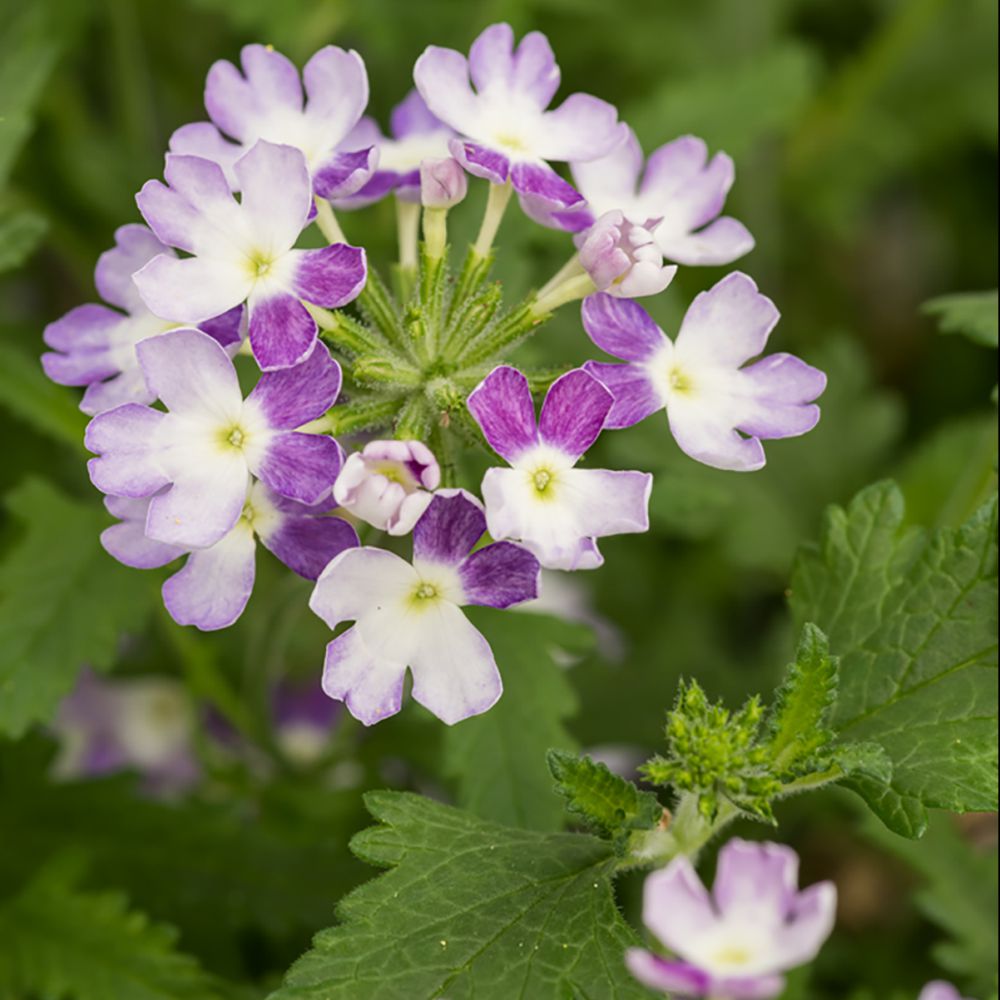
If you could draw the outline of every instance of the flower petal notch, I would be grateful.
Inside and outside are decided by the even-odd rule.
[[[489,530],[493,538],[515,538],[531,550],[545,568],[571,570],[596,568],[604,561],[596,545],[596,538],[648,530],[648,502],[653,478],[648,473],[574,468],[579,460],[596,440],[615,401],[601,382],[582,369],[571,370],[553,383],[546,396],[537,425],[527,378],[513,367],[501,366],[493,370],[469,396],[468,406],[491,447],[512,467],[488,469],[482,487]]]
[[[432,500],[432,492],[440,485],[441,475],[437,460],[427,446],[417,441],[373,441],[347,458],[334,487],[334,498],[338,505],[362,520],[392,535],[405,535],[411,531]]]
[[[263,375],[247,399],[242,398],[233,362],[215,340],[197,330],[178,329],[142,342],[137,349],[145,378],[168,412],[128,403],[95,417],[88,426],[85,443],[98,456],[88,463],[93,484],[107,495],[136,499],[151,498],[144,533],[156,542],[189,548],[207,548],[218,543],[237,526],[246,503],[251,474],[262,480],[278,494],[301,503],[316,504],[329,497],[342,462],[340,446],[332,438],[295,429],[326,412],[340,392],[340,368],[322,344],[296,369]]]
[[[313,203],[305,159],[298,149],[260,140],[233,167],[241,192],[240,202],[235,201],[220,165],[195,156],[167,155],[165,183],[149,180],[135,198],[142,214],[162,242],[192,255],[181,260],[167,253],[156,256],[133,277],[145,305],[157,315],[169,314],[182,323],[194,325],[246,302],[249,319],[249,337],[254,356],[264,371],[293,367],[307,358],[317,343],[317,325],[303,302],[331,309],[347,304],[359,294],[366,280],[365,251],[342,243],[315,250],[293,249],[308,221]]]
[[[583,215],[587,225],[607,212],[618,210],[632,223],[640,225],[649,219],[660,219],[653,236],[664,258],[685,265],[719,265],[731,263],[754,248],[754,239],[742,223],[721,213],[734,179],[734,163],[725,153],[718,153],[709,161],[706,143],[695,136],[684,136],[657,149],[649,156],[643,172],[643,153],[634,132],[628,128],[625,140],[600,159],[572,163],[574,181],[587,202],[588,211],[569,216],[539,214],[536,220],[553,227],[578,231]]]
[[[156,398],[143,378],[135,348],[140,341],[163,333],[177,325],[174,317],[154,315],[145,305],[132,281],[132,275],[156,256],[174,254],[146,226],[128,223],[115,231],[116,245],[100,256],[95,271],[95,282],[100,296],[108,305],[88,304],[77,307],[46,327],[43,336],[50,351],[42,355],[42,366],[48,377],[59,384],[86,387],[80,406],[82,411],[92,416],[127,402],[150,404]],[[199,327],[225,347],[235,349],[241,341],[242,308],[237,306],[222,315],[204,320]]]
[[[501,609],[537,597],[539,563],[526,549],[501,541],[470,552],[487,527],[481,506],[465,491],[443,491],[435,495],[413,530],[413,563],[383,549],[363,547],[341,553],[323,571],[310,600],[310,607],[332,630],[348,620],[355,623],[327,645],[322,689],[333,699],[345,702],[350,713],[368,726],[400,711],[407,667],[413,676],[412,697],[448,725],[489,710],[502,694],[502,682],[490,646],[459,609],[472,603]]]
[[[557,109],[547,110],[560,83],[560,72],[547,38],[539,32],[528,33],[515,48],[513,30],[507,23],[488,26],[473,43],[468,58],[453,50],[430,45],[417,61],[414,71],[415,85],[432,113],[460,135],[450,143],[452,154],[470,173],[502,186],[509,181],[520,195],[559,211],[583,204],[583,198],[549,166],[550,162],[591,160],[607,154],[622,138],[615,108],[600,99],[581,93],[570,95]]]
[[[684,453],[706,465],[736,471],[754,471],[766,464],[762,440],[799,436],[814,428],[821,412],[814,402],[826,388],[826,375],[790,354],[773,354],[749,364],[745,363],[761,354],[780,315],[771,300],[760,293],[752,279],[736,271],[696,297],[687,312],[676,340],[672,342],[638,304],[602,293],[588,297],[582,305],[583,325],[594,344],[627,363],[621,365],[589,361],[583,366],[609,389],[615,399],[606,423],[607,428],[625,428],[664,408],[673,436]]]
[[[292,147],[303,153],[315,193],[325,199],[350,196],[369,181],[378,159],[371,143],[361,148],[353,142],[353,132],[368,102],[369,88],[365,64],[358,53],[329,45],[319,50],[304,67],[301,78],[298,70],[286,57],[269,46],[251,44],[241,50],[241,69],[222,59],[211,67],[205,85],[205,105],[211,121],[190,123],[176,130],[170,140],[171,153],[210,159],[222,169],[232,190],[242,190],[242,180],[234,164],[260,140]]]
[[[798,858],[791,848],[771,843],[754,843],[733,839],[720,851],[717,875],[711,895],[703,886],[687,857],[680,856],[645,880],[642,918],[649,931],[677,958],[669,958],[635,947],[626,952],[626,964],[635,977],[651,988],[690,998],[722,996],[740,1000],[769,1000],[780,995],[785,985],[782,973],[812,961],[833,929],[837,891],[831,882],[818,883],[801,892],[797,890]]]

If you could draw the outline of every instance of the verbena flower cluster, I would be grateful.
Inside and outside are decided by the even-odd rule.
[[[462,607],[506,608],[538,598],[540,570],[583,571],[602,565],[599,538],[648,530],[649,473],[591,468],[586,455],[603,432],[626,428],[663,410],[676,443],[694,461],[744,473],[764,466],[763,440],[804,434],[817,423],[825,375],[789,353],[761,357],[780,313],[746,273],[735,271],[693,300],[675,337],[667,336],[634,299],[663,292],[680,266],[730,264],[754,247],[743,224],[721,213],[735,174],[731,158],[689,135],[645,155],[611,104],[579,92],[550,109],[561,75],[546,37],[534,31],[517,43],[508,24],[489,26],[464,54],[431,45],[415,63],[413,91],[395,108],[387,134],[364,113],[370,95],[360,55],[327,45],[299,69],[267,45],[247,45],[238,66],[221,60],[208,71],[204,120],[184,125],[171,136],[162,178],[148,181],[135,198],[146,225],[126,224],[96,266],[95,282],[103,303],[80,306],[45,329],[44,370],[58,383],[83,387],[91,477],[117,522],[101,536],[107,552],[130,567],[153,568],[184,560],[162,587],[165,606],[178,624],[223,629],[242,615],[253,589],[257,541],[315,586],[309,606],[337,634],[327,646],[321,689],[368,726],[399,711],[409,670],[413,698],[449,725],[488,710],[502,695],[501,665]],[[723,860],[713,907],[680,861],[649,882],[646,921],[678,961],[635,952],[629,962],[641,980],[693,995],[773,996],[783,969],[810,958],[830,928],[831,894],[825,886],[796,897],[793,858],[783,850],[733,845]],[[498,229],[513,192],[531,220],[567,233],[568,263],[522,301],[508,304],[490,274]],[[568,372],[516,367],[514,350],[562,306],[582,302],[582,330],[603,354]],[[397,211],[399,254],[388,281],[343,233],[342,214],[391,196]],[[477,237],[453,273],[447,248],[447,213],[467,196],[470,180],[486,189],[486,207]],[[469,478],[475,449],[493,461],[483,478]],[[404,557],[398,538],[412,534],[412,558]],[[676,930],[678,906],[688,914],[683,933]],[[552,166],[568,163],[572,183]]]

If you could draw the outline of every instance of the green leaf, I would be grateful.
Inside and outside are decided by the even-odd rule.
[[[933,299],[924,304],[924,311],[937,317],[942,334],[959,333],[978,344],[996,349],[998,345],[998,291],[967,293],[949,295]]]
[[[613,773],[606,765],[591,758],[557,750],[550,750],[547,756],[549,768],[557,783],[556,790],[565,798],[567,810],[603,836],[614,839],[631,829],[651,829],[659,823],[663,816],[663,808],[656,796],[649,792],[641,791],[631,782]]]
[[[921,875],[924,885],[915,893],[915,903],[928,919],[947,933],[950,940],[938,944],[931,950],[935,960],[952,975],[968,980],[975,995],[984,996],[994,987],[998,953],[998,922],[996,901],[998,862],[996,847],[978,848],[962,837],[952,817],[936,813],[932,818],[925,837],[920,843],[901,839],[873,823],[867,825],[866,832],[873,840],[905,861]]]
[[[0,208],[0,272],[17,268],[29,257],[45,234],[48,228],[48,219],[35,211]]]
[[[0,903],[0,939],[5,943],[0,952],[0,993],[6,996],[34,995],[82,1000],[108,1000],[115,997],[130,1000],[208,1000],[219,996],[210,978],[193,959],[174,950],[176,932],[168,926],[153,924],[141,913],[128,910],[125,898],[117,893],[83,892],[75,887],[66,864],[57,862],[47,867],[15,897]]]
[[[458,810],[409,793],[379,792],[366,795],[366,805],[380,824],[355,836],[351,847],[369,863],[392,870],[349,894],[337,907],[342,924],[318,933],[309,952],[295,964],[272,1000],[420,998],[507,1000],[512,997],[597,998],[619,1000],[649,996],[626,972],[622,954],[636,939],[617,911],[609,878],[614,862],[608,843],[580,834],[547,834],[513,829],[478,819]]]
[[[90,504],[74,501],[43,481],[29,478],[6,497],[6,507],[27,529],[5,556],[0,569],[0,732],[17,737],[33,722],[47,720],[62,697],[69,691],[83,664],[106,670],[115,662],[120,638],[128,630],[139,631],[155,597],[151,581],[117,563],[100,547],[99,534],[107,522],[95,495]]]
[[[840,739],[877,742],[884,747],[895,766],[890,786],[882,787],[869,778],[852,785],[894,830],[907,835],[920,834],[926,805],[958,811],[995,809],[997,793],[997,675],[996,496],[959,529],[943,529],[929,536],[919,529],[903,530],[904,506],[897,486],[884,481],[862,491],[845,510],[834,506],[828,513],[820,544],[805,547],[798,556],[791,589],[791,606],[798,622],[814,621],[827,632],[832,650],[840,656],[840,692],[831,722]]]
[[[0,343],[0,405],[12,414],[48,436],[82,453],[87,418],[78,408],[74,393],[65,387],[53,383],[44,375],[37,357],[30,357],[22,351],[7,344]]]
[[[770,733],[769,747],[777,768],[783,772],[808,764],[817,752],[832,740],[833,735],[827,725],[828,716],[836,699],[838,683],[838,666],[835,658],[830,657],[827,637],[814,625],[807,623],[803,629],[794,661],[787,669],[784,681],[777,692],[769,723]]]
[[[552,781],[544,760],[549,748],[574,748],[576,744],[562,723],[574,710],[576,702],[565,672],[552,657],[560,652],[581,652],[589,647],[592,636],[584,626],[533,613],[510,614],[474,608],[468,615],[491,645],[503,679],[504,692],[499,702],[488,712],[450,727],[444,734],[444,765],[446,773],[457,780],[458,803],[478,816],[516,826],[538,829],[558,829],[563,817],[563,804],[552,792]]]

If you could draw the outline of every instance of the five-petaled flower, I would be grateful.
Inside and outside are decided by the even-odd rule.
[[[219,60],[209,70],[205,88],[205,106],[212,121],[190,123],[174,131],[169,142],[171,153],[197,156],[219,164],[233,190],[242,190],[243,179],[234,164],[260,140],[293,147],[302,151],[316,195],[329,199],[350,196],[368,181],[379,158],[371,143],[352,142],[354,130],[367,104],[369,91],[366,69],[359,54],[330,45],[321,49],[306,63],[302,75],[286,57],[269,46],[251,44],[241,50],[242,72],[227,60]]]
[[[156,180],[147,181],[137,196],[138,207],[157,236],[165,243],[193,255],[182,260],[165,253],[154,258],[133,276],[145,304],[157,315],[170,315],[184,323],[198,323],[246,301],[249,312],[249,339],[256,360],[264,371],[290,367],[306,359],[317,342],[317,324],[301,300],[331,309],[351,302],[360,292],[367,276],[364,250],[341,243],[315,250],[293,249],[313,208],[310,181],[301,151],[260,140],[232,167],[240,184],[241,200],[236,202],[220,165],[195,156],[167,155],[165,171],[166,185]]]
[[[728,1000],[768,1000],[779,995],[785,986],[781,973],[813,960],[833,928],[837,891],[831,882],[818,883],[801,892],[797,891],[798,857],[790,847],[771,843],[754,843],[733,839],[722,848],[711,895],[703,886],[687,857],[680,856],[645,880],[642,920],[658,941],[678,957],[669,959],[637,947],[626,952],[626,962],[633,975],[648,986],[684,998],[724,997]]]
[[[481,486],[491,536],[519,540],[535,553],[545,568],[570,570],[595,568],[604,562],[594,539],[623,533],[648,530],[648,502],[653,478],[648,473],[574,468],[597,438],[614,403],[611,393],[595,378],[582,369],[574,369],[554,381],[547,394],[537,424],[527,378],[513,367],[501,366],[493,370],[469,396],[468,406],[492,448],[512,466],[488,469]]]
[[[584,367],[606,385],[615,398],[606,427],[625,428],[664,408],[674,437],[684,453],[710,466],[737,471],[753,471],[766,464],[761,440],[802,435],[814,427],[821,413],[813,401],[825,391],[826,375],[790,354],[774,354],[741,368],[762,352],[780,314],[771,300],[758,292],[756,284],[744,273],[734,272],[695,298],[684,319],[676,340],[672,342],[637,303],[601,294],[586,298],[582,310],[584,327],[596,346],[628,363],[620,365],[588,361]]]
[[[333,629],[347,620],[356,624],[328,643],[322,686],[330,697],[344,701],[351,714],[368,726],[400,711],[407,666],[413,675],[412,697],[448,725],[489,710],[502,694],[502,681],[488,642],[459,609],[469,603],[501,609],[536,597],[540,567],[530,552],[509,542],[497,542],[472,551],[487,526],[480,505],[464,490],[436,494],[413,530],[413,564],[386,550],[366,546],[345,551],[326,566],[310,599],[310,608]]]
[[[77,306],[45,328],[44,341],[52,350],[42,355],[42,364],[47,376],[60,385],[87,386],[79,406],[82,411],[92,416],[126,402],[153,403],[155,395],[146,384],[134,348],[141,341],[176,327],[175,321],[152,314],[140,298],[131,276],[157,255],[172,253],[147,227],[129,223],[115,232],[116,245],[100,256],[95,271],[95,283],[102,299],[117,309],[94,303]],[[236,348],[241,339],[242,307],[238,306],[221,315],[200,323],[200,329],[217,339],[224,347]]]
[[[623,137],[614,106],[581,92],[570,96],[556,110],[546,111],[560,83],[560,72],[548,41],[540,32],[529,32],[515,49],[513,31],[507,23],[488,26],[473,43],[468,58],[454,50],[430,45],[418,60],[413,72],[416,86],[432,113],[460,134],[451,144],[452,153],[470,173],[502,186],[509,181],[520,195],[562,209],[582,205],[583,198],[547,164],[551,161],[584,161],[606,155]]]
[[[245,509],[251,473],[284,497],[312,505],[328,497],[341,466],[341,450],[336,441],[324,435],[300,432],[295,429],[325,413],[339,394],[341,369],[321,344],[306,362],[291,370],[264,374],[244,401],[233,363],[217,342],[197,330],[178,329],[144,341],[137,348],[145,379],[169,412],[128,403],[93,418],[86,432],[86,446],[99,456],[88,462],[92,481],[104,494],[135,499],[150,498],[145,534],[157,541],[188,548],[203,548],[216,544],[235,527]]]

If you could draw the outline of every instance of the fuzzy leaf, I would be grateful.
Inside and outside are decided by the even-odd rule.
[[[604,764],[588,757],[551,749],[547,756],[549,768],[557,783],[556,790],[565,798],[567,810],[604,836],[614,838],[631,829],[652,829],[663,817],[663,808],[654,794],[640,790],[631,782],[615,774]]]
[[[362,859],[391,871],[351,892],[337,907],[342,924],[318,933],[309,952],[295,964],[272,1000],[357,1000],[410,1000],[417,997],[456,1000],[508,1000],[513,997],[605,998],[615,1000],[650,996],[626,973],[623,951],[637,940],[616,909],[609,880],[613,861],[610,845],[591,836],[523,831],[486,822],[454,808],[409,793],[379,792],[366,795],[366,805],[380,824],[355,836],[351,846]]]
[[[977,344],[995,349],[998,345],[998,292],[994,290],[990,292],[966,293],[948,295],[931,300],[924,305],[924,311],[937,316],[941,332],[962,334]]]
[[[884,747],[895,766],[890,786],[880,786],[869,777],[853,785],[894,831],[918,835],[925,823],[924,806],[960,811],[995,808],[997,793],[997,674],[996,497],[958,529],[944,529],[930,536],[919,530],[902,531],[904,513],[901,493],[893,483],[883,482],[864,489],[845,510],[834,507],[828,512],[821,542],[800,551],[791,587],[791,604],[798,622],[814,621],[828,634],[831,649],[840,657],[840,692],[831,722],[840,739],[877,742]]]
[[[170,927],[151,923],[145,915],[129,910],[121,894],[84,892],[74,887],[66,865],[60,861],[48,866],[14,897],[0,903],[0,994],[7,996],[38,996],[92,1000],[123,998],[130,1000],[208,1000],[219,996],[207,974],[192,959],[174,950],[176,932]]]
[[[581,651],[589,646],[592,637],[585,627],[534,613],[514,614],[475,609],[468,616],[490,642],[503,679],[505,693],[491,711],[449,728],[444,735],[444,757],[446,773],[458,780],[458,804],[483,818],[534,829],[558,829],[563,817],[563,805],[552,792],[552,779],[545,765],[545,753],[551,748],[573,748],[576,744],[562,723],[574,710],[576,702],[565,672],[552,657],[560,651]]]
[[[90,503],[76,502],[41,480],[28,479],[6,497],[6,506],[27,528],[7,554],[0,569],[0,731],[17,737],[33,722],[48,719],[61,698],[69,691],[82,664],[100,669],[108,669],[115,660],[120,637],[127,630],[140,629],[156,593],[140,575],[117,564],[100,546],[99,535],[107,520],[95,496]]]

